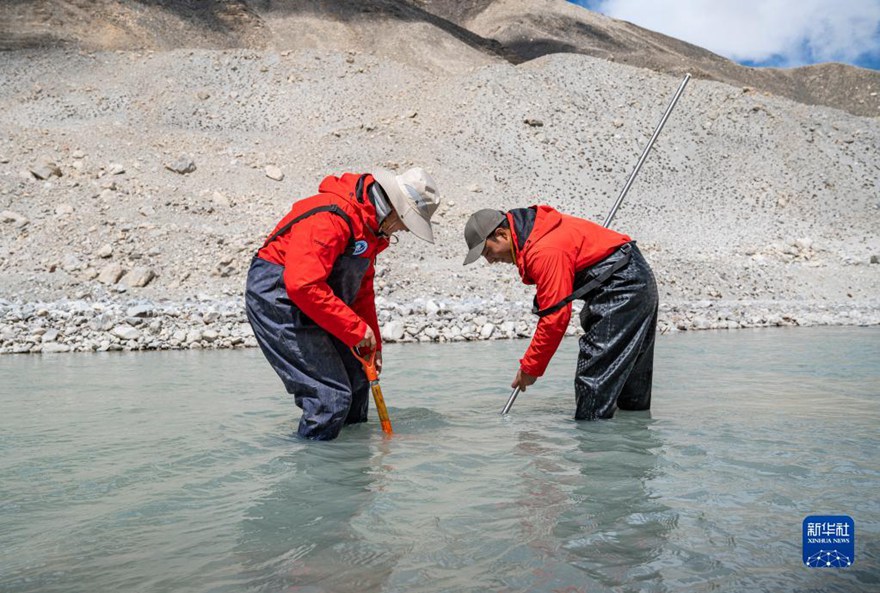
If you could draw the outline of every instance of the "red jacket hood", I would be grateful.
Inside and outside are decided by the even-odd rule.
[[[319,185],[319,193],[331,193],[347,199],[356,199],[353,190],[360,176],[359,174],[349,173],[345,173],[339,177],[330,175],[324,178]],[[367,187],[373,180],[372,175],[367,175],[365,181],[364,187]]]
[[[556,210],[549,206],[543,205],[532,206],[537,209],[537,214],[534,227],[526,241],[533,243],[539,240],[550,231],[559,225],[562,220],[561,214]]]
[[[532,283],[526,274],[524,261],[525,255],[534,244],[539,241],[547,234],[560,225],[562,221],[562,217],[560,213],[552,207],[544,205],[529,206],[536,210],[536,214],[534,226],[527,237],[521,238],[517,236],[514,222],[510,213],[507,214],[513,233],[513,240],[515,241],[516,265],[521,276],[528,285]],[[525,243],[522,249],[519,249],[520,239],[523,239]]]
[[[320,184],[318,190],[320,194],[333,194],[349,201],[356,206],[357,210],[360,214],[365,225],[369,227],[373,232],[377,231],[378,227],[375,208],[369,199],[359,202],[354,192],[357,182],[361,175],[352,173],[344,173],[341,177],[331,176],[325,177]],[[367,174],[363,186],[365,188],[369,186],[375,179],[371,175]]]

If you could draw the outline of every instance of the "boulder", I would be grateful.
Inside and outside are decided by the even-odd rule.
[[[113,328],[110,333],[114,336],[122,340],[135,340],[139,338],[142,333],[137,329],[128,325],[120,325]]]
[[[196,166],[192,158],[185,156],[181,156],[173,162],[164,164],[166,169],[181,174],[188,174],[196,170]]]
[[[265,166],[264,172],[267,177],[276,181],[282,181],[284,178],[284,174],[279,167],[273,165]]]
[[[155,272],[152,269],[144,267],[135,267],[124,277],[123,282],[130,287],[146,287],[156,276]]]
[[[383,326],[381,331],[382,339],[385,341],[393,342],[401,340],[404,336],[405,332],[405,327],[402,321],[395,320],[387,323]]]
[[[61,177],[62,175],[61,169],[52,161],[48,159],[44,159],[29,167],[29,171],[36,179],[43,180],[47,180],[54,176]]]
[[[105,266],[100,272],[97,279],[100,282],[107,285],[112,285],[116,284],[125,272],[124,268],[119,264],[114,262]]]
[[[0,211],[0,220],[4,223],[12,223],[14,227],[21,228],[29,224],[29,220],[25,216],[9,210]]]

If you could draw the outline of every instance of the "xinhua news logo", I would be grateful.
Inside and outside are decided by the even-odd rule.
[[[807,516],[803,522],[803,561],[806,566],[812,568],[846,568],[852,565],[854,561],[855,543],[855,528],[853,519],[847,515],[823,516]]]

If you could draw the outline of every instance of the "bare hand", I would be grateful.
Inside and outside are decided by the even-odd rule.
[[[524,372],[520,369],[517,373],[515,378],[512,384],[511,383],[511,388],[519,387],[520,391],[525,392],[527,387],[532,385],[537,381],[537,377]]]
[[[355,347],[359,349],[362,348],[366,348],[370,353],[377,348],[377,343],[375,335],[372,329],[368,326],[365,333],[363,338],[357,343]]]
[[[377,351],[374,364],[377,374],[380,374],[382,369],[382,355],[381,351]]]

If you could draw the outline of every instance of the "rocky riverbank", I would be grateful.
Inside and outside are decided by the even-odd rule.
[[[257,346],[239,299],[219,300],[203,297],[178,303],[137,300],[67,300],[50,303],[18,303],[0,300],[0,354],[243,348]],[[526,303],[505,301],[416,299],[406,303],[394,302],[379,296],[378,304],[384,342],[441,342],[529,338],[535,326],[535,319]],[[661,334],[678,331],[786,326],[846,325],[880,325],[880,303],[868,306],[791,302],[743,302],[703,301],[661,305],[658,330]],[[578,335],[577,315],[573,315],[567,335]]]

